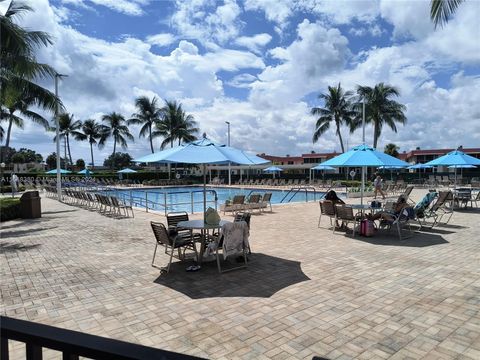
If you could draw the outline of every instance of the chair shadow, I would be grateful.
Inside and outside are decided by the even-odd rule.
[[[172,263],[169,274],[161,274],[154,282],[180,292],[193,299],[199,299],[217,297],[252,297],[269,298],[277,292],[294,284],[310,280],[302,271],[300,262],[280,258],[260,253],[249,254],[248,268],[235,270],[230,272],[219,274],[217,268],[216,261],[203,263],[200,272],[186,272],[185,268],[190,264],[186,262],[178,262]],[[235,263],[231,267],[240,265]],[[222,261],[222,270],[225,267]]]
[[[47,214],[47,215],[50,214],[58,214],[63,213],[76,212],[80,210],[77,209],[73,209],[71,210],[52,211],[46,211],[42,212],[42,215]]]
[[[0,234],[3,239],[8,238],[21,237],[30,235],[33,233],[57,228],[57,226],[53,226],[55,227],[49,227],[33,229],[22,230],[12,231],[2,231]]]
[[[39,247],[41,244],[26,245],[22,244],[15,244],[6,242],[2,242],[1,244],[0,242],[0,254],[12,252],[23,251],[27,251],[27,250]]]
[[[469,207],[465,208],[455,208],[454,213],[456,212],[463,213],[467,213],[476,214],[480,213],[480,208],[476,208]]]
[[[363,237],[358,235],[354,238],[349,236],[354,240],[365,242],[373,245],[392,246],[415,247],[424,247],[445,244],[450,243],[439,235],[421,232],[414,232],[410,234],[403,232],[401,236],[406,236],[402,240],[398,239],[397,235],[393,230],[389,232],[387,231],[377,234],[372,237]]]

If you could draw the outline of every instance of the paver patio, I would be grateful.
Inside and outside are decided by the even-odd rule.
[[[135,219],[112,219],[94,212],[63,204],[44,197],[42,201],[43,218],[35,220],[21,220],[2,223],[0,235],[1,313],[8,316],[213,359],[310,359],[314,355],[335,359],[418,359],[480,359],[480,211],[455,212],[449,225],[422,232],[409,239],[398,241],[394,234],[377,234],[374,238],[351,237],[318,227],[318,203],[305,203],[274,207],[274,213],[252,216],[251,243],[253,252],[248,269],[219,275],[214,264],[204,266],[200,272],[186,273],[184,263],[174,263],[167,277],[150,266],[155,240],[149,225],[150,220],[164,221],[164,217],[137,211]],[[12,343],[14,357],[20,358],[24,347]],[[157,264],[162,265],[168,262],[167,256],[161,252],[157,257]],[[413,196],[419,198],[425,191],[415,190]]]

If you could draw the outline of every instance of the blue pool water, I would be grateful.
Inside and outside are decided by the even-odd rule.
[[[199,186],[189,186],[187,187],[174,187],[154,188],[144,189],[140,188],[124,189],[116,189],[109,191],[109,195],[114,195],[128,203],[132,202],[134,206],[140,207],[144,207],[147,200],[149,209],[165,211],[165,200],[167,204],[167,211],[184,211],[191,212],[192,208],[192,195],[193,197],[193,212],[199,212],[203,211],[203,187]],[[292,202],[305,202],[307,195],[309,201],[315,201],[315,196],[313,192],[300,192],[296,194],[291,193],[284,199],[289,190],[246,189],[241,188],[211,187],[207,186],[207,206],[214,207],[215,194],[212,190],[216,191],[218,208],[228,199],[232,199],[236,195],[263,194],[267,192],[272,192],[272,204],[280,204],[283,198],[283,203]],[[316,195],[316,199],[320,199],[322,193],[317,191]]]

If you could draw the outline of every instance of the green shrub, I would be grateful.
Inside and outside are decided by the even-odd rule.
[[[4,185],[2,188],[3,193],[6,194],[11,193],[12,191],[12,189],[10,185]],[[26,190],[25,186],[21,185],[17,191],[18,192],[22,192]]]
[[[20,217],[20,199],[18,198],[0,198],[0,222],[2,222],[18,218]]]

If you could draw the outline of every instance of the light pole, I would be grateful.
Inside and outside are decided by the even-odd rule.
[[[228,185],[231,186],[231,162],[229,162],[228,165]],[[230,148],[230,122],[226,121],[224,122],[226,123],[228,128],[228,133],[227,144]]]
[[[55,94],[56,98],[55,113],[56,135],[56,165],[57,197],[60,202],[62,200],[61,191],[61,171],[60,166],[61,168],[60,157],[60,144],[59,133],[58,100],[58,79],[62,77],[66,77],[67,75],[60,74],[55,72]]]

